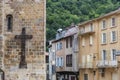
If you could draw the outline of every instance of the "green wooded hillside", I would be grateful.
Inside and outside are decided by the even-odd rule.
[[[74,23],[77,24],[84,21],[94,18],[101,16],[99,15],[104,15],[104,14],[116,9],[120,6],[120,1],[118,0],[47,0],[47,6],[46,4],[47,8],[47,32],[46,37],[47,35],[47,40],[49,40],[55,38],[56,30],[59,28],[63,28],[63,29],[68,26],[72,24],[70,23]]]

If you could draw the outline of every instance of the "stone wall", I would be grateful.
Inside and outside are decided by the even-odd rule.
[[[45,64],[45,57],[44,53],[45,41],[45,20],[45,0],[4,0],[4,4],[2,8],[4,12],[2,14],[4,13],[4,15],[0,15],[0,21],[4,18],[4,21],[1,23],[0,24],[0,26],[2,26],[0,30],[3,30],[3,33],[1,33],[2,39],[0,36],[0,42],[3,44],[1,48],[1,55],[2,53],[1,57],[3,61],[0,61],[4,64],[1,64],[3,69],[5,73],[5,80],[45,80],[45,69],[46,71]],[[33,37],[32,39],[28,39],[26,42],[26,46],[25,53],[26,55],[27,69],[20,69],[19,67],[21,51],[21,41],[16,39],[15,40],[15,35],[20,35],[22,31],[22,28],[26,27],[26,34],[28,35],[32,35]],[[6,16],[9,15],[9,14],[13,16],[13,26],[11,31],[8,31],[7,28],[7,20]],[[3,22],[4,24],[4,26],[1,25]]]

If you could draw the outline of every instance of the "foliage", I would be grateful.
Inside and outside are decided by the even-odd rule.
[[[47,0],[47,6],[46,4],[47,10],[47,32],[46,37],[47,35],[47,40],[49,40],[55,38],[56,30],[59,28],[63,28],[67,27],[73,23],[77,24],[84,21],[94,18],[101,16],[99,15],[104,15],[104,14],[109,12],[118,8],[120,4],[120,1],[118,0]]]

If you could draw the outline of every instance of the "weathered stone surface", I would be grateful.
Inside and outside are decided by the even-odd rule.
[[[45,70],[45,58],[44,54],[45,40],[44,38],[45,34],[45,9],[45,0],[2,0],[4,1],[0,1],[0,67],[5,73],[5,80],[45,80],[46,75]],[[34,37],[31,39],[26,41],[26,46],[25,53],[27,65],[27,69],[20,69],[19,66],[21,50],[21,44],[20,40],[16,40],[14,37],[16,36],[14,35],[20,35],[23,27],[27,28],[26,29],[26,34],[32,35]],[[9,14],[13,16],[13,22],[12,31],[8,31],[7,28],[7,21],[6,16],[9,15]]]

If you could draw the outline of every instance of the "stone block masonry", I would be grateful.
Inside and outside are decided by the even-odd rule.
[[[44,0],[3,0],[1,1],[0,2],[0,67],[5,73],[5,80],[46,80],[46,76],[45,57],[44,53],[45,51],[45,30],[46,22],[45,24],[46,18],[45,13],[46,9],[45,6],[46,1]],[[16,35],[20,35],[22,31],[22,27],[26,29],[26,34],[28,35],[32,35],[32,38],[27,40],[26,39],[25,48],[25,55],[27,66],[27,68],[19,68],[19,66],[21,58],[21,45],[22,45],[20,40],[16,39],[15,38]],[[10,20],[9,16],[7,19],[8,14],[9,15],[13,17]],[[9,27],[10,25],[10,29]]]

